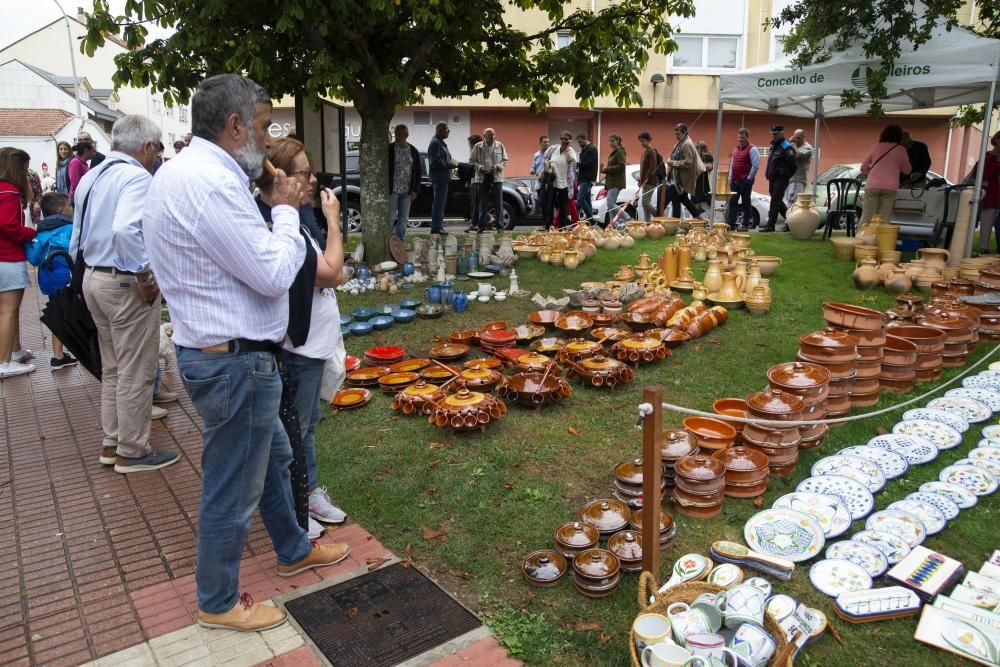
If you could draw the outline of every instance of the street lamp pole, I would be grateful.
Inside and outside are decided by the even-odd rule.
[[[76,115],[81,124],[80,129],[82,129],[84,117],[82,113],[80,91],[75,62],[74,46],[69,19],[62,6],[58,0],[53,0],[59,9],[63,16],[66,28],[71,64],[71,69],[73,80],[76,105]]]

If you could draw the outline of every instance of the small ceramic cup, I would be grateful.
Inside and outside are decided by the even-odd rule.
[[[726,647],[725,638],[719,634],[711,633],[694,633],[687,636],[686,646],[693,656],[705,658],[710,667],[737,667],[739,663],[738,656],[730,649]]]
[[[724,618],[725,600],[724,596],[718,595],[711,593],[705,593],[697,597],[691,605],[692,609],[701,611],[709,620],[711,624],[711,628],[710,632],[718,632],[722,627]]]
[[[694,656],[687,650],[673,643],[663,642],[645,648],[641,654],[641,663],[643,667],[707,667],[706,659]]]
[[[730,642],[729,648],[743,661],[755,667],[763,667],[772,656],[776,648],[775,640],[760,627],[751,623],[744,623],[735,632]]]
[[[767,597],[763,591],[753,585],[741,584],[729,588],[725,593],[725,626],[730,629],[735,630],[743,624],[752,623],[759,626],[763,624],[765,606]]]
[[[671,642],[671,625],[669,620],[666,616],[656,613],[645,613],[638,616],[632,624],[632,636],[637,653],[642,653],[646,647],[663,642]]]
[[[666,611],[671,623],[674,638],[678,644],[684,645],[688,635],[698,633],[708,633],[713,631],[711,621],[704,612],[694,609],[682,601],[670,605]]]

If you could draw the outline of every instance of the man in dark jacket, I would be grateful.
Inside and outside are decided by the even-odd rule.
[[[927,144],[923,142],[914,140],[911,136],[909,132],[904,132],[902,143],[906,150],[911,167],[911,173],[900,177],[901,185],[921,185],[925,182],[927,173],[931,166],[932,161]]]
[[[774,125],[771,129],[770,133],[772,137],[770,152],[766,168],[766,176],[769,182],[770,205],[767,225],[760,230],[765,233],[774,231],[778,215],[785,216],[788,210],[784,202],[784,195],[790,180],[797,168],[797,153],[795,147],[785,138],[783,125]]]
[[[445,206],[447,201],[451,170],[456,164],[452,158],[444,140],[449,136],[450,130],[446,122],[438,122],[435,129],[435,135],[431,140],[427,151],[429,174],[433,190],[431,234],[445,234],[443,223]]]
[[[404,240],[407,227],[410,204],[418,197],[421,174],[421,162],[418,150],[407,142],[409,128],[404,124],[399,124],[394,129],[395,141],[388,145],[389,212],[390,219],[394,219],[394,232],[400,240]]]
[[[577,207],[580,218],[590,222],[593,215],[591,196],[591,191],[593,184],[597,179],[599,158],[597,149],[589,140],[585,133],[581,133],[575,136],[581,150],[579,154],[578,167],[578,182]]]

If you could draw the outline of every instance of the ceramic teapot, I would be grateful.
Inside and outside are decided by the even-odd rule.
[[[747,294],[751,294],[762,279],[762,275],[758,263],[756,259],[749,259],[749,271],[742,290]]]
[[[873,288],[881,282],[878,270],[876,268],[876,261],[872,258],[868,257],[857,263],[855,272],[853,273],[852,278],[857,289],[866,290]]]

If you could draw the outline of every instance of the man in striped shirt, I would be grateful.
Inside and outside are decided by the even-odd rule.
[[[281,388],[275,357],[288,325],[288,291],[305,257],[305,242],[299,231],[300,184],[278,170],[272,200],[273,229],[268,230],[251,195],[250,183],[261,174],[269,145],[270,97],[256,82],[236,75],[218,75],[203,82],[192,99],[192,142],[183,152],[158,170],[148,192],[143,218],[148,255],[171,313],[180,376],[203,422],[202,485],[196,575],[199,624],[252,632],[283,624],[286,614],[279,608],[253,604],[249,594],[239,595],[239,568],[254,509],[258,509],[276,550],[279,576],[292,576],[307,569],[341,562],[350,552],[347,544],[311,545],[295,516],[289,470],[293,452],[278,416]]]

